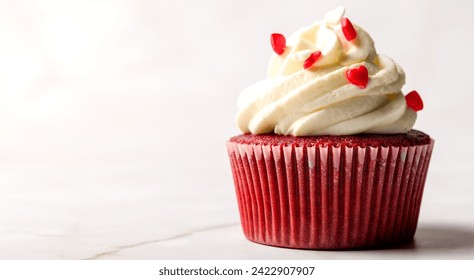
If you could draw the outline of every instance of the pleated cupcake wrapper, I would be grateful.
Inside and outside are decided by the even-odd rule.
[[[314,249],[346,249],[388,245],[412,240],[416,230],[424,186],[434,141],[429,144],[406,147],[354,147],[274,146],[243,144],[228,142],[227,146],[230,159],[238,202],[241,221],[244,233],[249,240],[259,243],[284,247]]]

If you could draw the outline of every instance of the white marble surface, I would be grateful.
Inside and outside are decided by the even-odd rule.
[[[201,172],[206,172],[206,168],[199,168],[174,182],[161,183],[164,177],[159,175],[160,160],[92,160],[64,159],[55,164],[29,163],[1,164],[1,171],[10,176],[2,176],[2,195],[0,199],[0,217],[1,221],[0,258],[5,259],[222,259],[425,259],[474,259],[474,226],[469,212],[473,204],[472,198],[465,195],[467,187],[458,187],[463,179],[461,173],[451,177],[446,174],[430,174],[415,242],[398,248],[379,250],[338,252],[293,250],[257,245],[246,240],[241,231],[232,187],[229,172],[218,170],[228,176],[212,176],[208,170],[208,179],[203,179]],[[444,185],[437,183],[445,180],[454,182],[447,193]],[[222,181],[223,185],[216,185],[214,181]],[[223,165],[227,167],[224,157]]]
[[[325,1],[282,1],[277,4],[273,1],[175,1],[171,3],[160,1],[0,1],[0,182],[0,259],[474,259],[474,187],[472,177],[474,152],[468,144],[474,135],[471,109],[474,99],[471,72],[474,44],[470,29],[474,24],[469,12],[474,6],[461,1],[390,1],[343,1],[351,18],[371,33],[379,50],[397,60],[407,72],[407,90],[415,88],[423,95],[426,107],[419,115],[417,127],[431,134],[437,140],[429,173],[415,242],[395,249],[360,251],[305,251],[269,247],[247,242],[240,229],[237,208],[224,142],[231,136],[238,133],[233,124],[236,96],[244,86],[263,78],[269,53],[267,35],[275,30],[288,33],[323,16],[333,5]]]

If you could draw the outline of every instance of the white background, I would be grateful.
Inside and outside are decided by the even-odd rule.
[[[474,193],[472,180],[474,150],[470,141],[474,136],[472,120],[474,96],[473,69],[473,1],[243,1],[14,1],[0,0],[0,259],[73,259],[96,258],[122,259],[249,258],[306,258],[329,259],[352,258],[406,258],[411,259],[474,258]],[[237,96],[243,88],[265,77],[267,63],[271,53],[268,35],[274,32],[290,34],[298,28],[323,18],[325,12],[341,4],[346,6],[346,17],[369,32],[374,39],[378,52],[390,56],[403,67],[408,77],[404,92],[416,89],[424,99],[425,109],[419,113],[415,127],[431,135],[436,143],[424,196],[416,242],[400,249],[376,251],[338,252],[320,252],[277,249],[253,244],[245,240],[240,230],[236,203],[225,145],[227,138],[239,133],[234,124]]]

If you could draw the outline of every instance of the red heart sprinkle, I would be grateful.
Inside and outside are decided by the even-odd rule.
[[[284,51],[286,47],[286,40],[284,36],[284,35],[278,33],[274,33],[272,34],[271,35],[271,44],[273,49],[275,53],[279,55],[283,54]]]
[[[368,82],[369,77],[368,76],[368,71],[366,67],[362,65],[358,67],[350,69],[346,71],[346,77],[349,82],[363,89],[365,88]]]
[[[406,95],[405,98],[407,106],[408,107],[414,110],[415,112],[418,111],[422,110],[424,106],[421,98],[417,91],[412,91]]]
[[[309,68],[318,60],[321,55],[321,52],[319,51],[315,51],[317,52],[313,52],[305,61],[303,67],[304,65],[304,69],[308,69]]]
[[[344,35],[348,41],[354,40],[357,36],[357,33],[352,24],[348,18],[344,18],[341,20],[341,24],[342,30]]]

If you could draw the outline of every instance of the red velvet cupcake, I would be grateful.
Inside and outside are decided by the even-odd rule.
[[[391,59],[376,53],[372,40],[366,32],[343,17],[344,9],[340,7],[326,14],[325,20],[300,29],[287,40],[282,34],[272,34],[271,41],[274,52],[269,68],[268,78],[246,89],[239,97],[237,124],[244,134],[233,137],[227,142],[243,230],[249,240],[262,244],[292,248],[315,249],[349,249],[393,245],[412,240],[416,230],[424,186],[434,141],[425,133],[411,129],[423,104],[417,92],[413,91],[406,95],[400,92],[406,78],[403,70]]]

